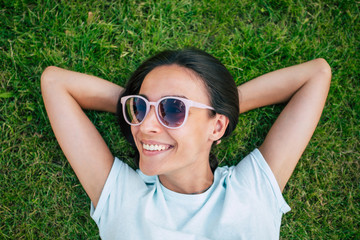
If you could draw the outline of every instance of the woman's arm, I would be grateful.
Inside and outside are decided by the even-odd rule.
[[[264,106],[289,101],[273,125],[259,149],[268,163],[274,174],[279,184],[281,190],[283,190],[312,135],[320,118],[329,89],[331,78],[331,70],[325,59],[318,59],[304,63],[275,71],[256,78],[238,87],[240,99],[240,112],[245,112],[252,109]]]
[[[42,94],[49,119],[54,132],[59,144],[92,202],[96,206],[107,177],[110,171],[113,161],[113,156],[97,130],[85,114],[82,109],[91,109],[111,112],[115,112],[118,98],[123,89],[120,86],[96,77],[70,71],[55,67],[48,67],[43,73],[41,77],[41,86]]]

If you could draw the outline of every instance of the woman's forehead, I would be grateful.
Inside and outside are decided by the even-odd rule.
[[[208,93],[202,79],[195,74],[192,70],[176,65],[170,65],[168,66],[161,66],[156,68],[149,73],[145,78],[141,86],[139,94],[145,95],[152,101],[158,100],[162,97],[167,96],[183,96],[189,99],[209,103],[208,97]]]

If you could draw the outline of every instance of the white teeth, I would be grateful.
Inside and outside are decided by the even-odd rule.
[[[167,149],[168,147],[169,146],[161,145],[157,145],[147,144],[143,144],[143,148],[146,150],[153,151],[162,151]]]

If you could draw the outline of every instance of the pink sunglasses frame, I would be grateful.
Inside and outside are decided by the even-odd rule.
[[[155,102],[151,102],[149,101],[144,97],[140,95],[129,95],[121,98],[121,102],[122,106],[123,114],[125,120],[129,125],[136,126],[140,125],[145,119],[148,114],[150,110],[151,106],[154,106],[156,114],[156,116],[159,122],[165,127],[171,129],[177,129],[183,126],[187,120],[188,116],[189,110],[192,107],[203,109],[215,110],[214,108],[207,105],[184,98],[172,96],[167,96],[162,98]],[[163,123],[160,116],[158,111],[160,102],[167,99],[174,99],[182,101],[185,105],[185,116],[183,121],[182,124],[176,127],[170,127]],[[146,104],[146,111],[144,117],[142,121],[138,123],[130,123],[126,117],[126,104],[125,104],[128,99],[134,97],[136,97],[142,99]]]

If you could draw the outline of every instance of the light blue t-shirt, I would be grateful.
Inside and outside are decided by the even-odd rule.
[[[193,195],[177,193],[165,188],[160,182],[157,176],[146,176],[139,171],[135,171],[116,157],[102,192],[96,210],[91,203],[91,216],[97,224],[102,239],[137,239],[192,240],[219,239],[223,240],[232,239],[279,239],[279,235],[282,215],[290,210],[282,195],[277,182],[271,170],[258,149],[256,149],[235,166],[227,167],[218,167],[214,174],[214,183],[205,193]]]

